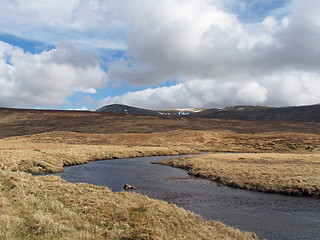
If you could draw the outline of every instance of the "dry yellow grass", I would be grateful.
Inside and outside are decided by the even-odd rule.
[[[218,222],[206,221],[200,217],[183,209],[161,201],[149,199],[148,197],[133,193],[112,193],[109,189],[86,184],[73,184],[62,181],[60,178],[51,176],[43,177],[37,177],[20,171],[35,173],[44,171],[49,172],[63,171],[63,166],[84,163],[95,160],[143,156],[166,155],[189,154],[197,151],[193,149],[184,147],[150,147],[72,144],[60,143],[48,143],[44,140],[33,142],[29,140],[25,141],[20,139],[2,139],[0,147],[0,162],[1,166],[0,175],[0,239],[152,239],[258,239],[253,233],[246,233],[226,226]]]
[[[161,201],[152,199],[136,193],[113,193],[107,188],[86,184],[71,184],[53,176],[38,177],[25,173],[0,170],[0,238],[9,240],[18,239],[125,239],[231,239],[239,240],[258,239],[254,234],[234,229],[217,222],[207,221],[197,215],[171,204]]]
[[[229,186],[258,191],[280,193],[292,195],[305,196],[320,197],[320,154],[298,154],[252,153],[213,153],[205,155],[174,159],[162,162],[164,164],[176,167],[187,169],[190,175],[206,178]]]
[[[97,145],[83,144],[75,144],[79,136],[72,133],[54,133],[59,140],[45,136],[32,136],[4,139],[0,140],[0,239],[257,239],[256,235],[228,227],[218,222],[206,221],[199,216],[176,206],[135,193],[112,193],[109,189],[86,184],[73,184],[62,181],[59,177],[48,176],[44,177],[34,176],[23,172],[29,172],[33,173],[62,171],[64,166],[84,163],[96,160],[147,156],[188,154],[197,152],[197,150],[181,146],[166,147],[148,146],[123,146],[107,145],[104,141]]]
[[[294,152],[301,153],[312,152],[314,153],[319,152],[319,136],[308,134],[281,134],[277,133],[261,134],[238,134],[228,131],[188,131],[179,130],[170,132],[150,133],[94,134],[57,131],[30,135],[11,137],[0,139],[0,167],[12,170],[19,170],[33,173],[46,172],[56,172],[63,171],[64,166],[86,163],[92,161],[106,159],[124,158],[144,156],[190,154],[201,151],[213,151],[266,152]]]
[[[12,143],[4,142],[0,148],[0,165],[4,169],[15,171],[21,171],[33,173],[48,172],[58,172],[63,171],[63,167],[66,166],[82,164],[92,161],[108,159],[131,158],[136,157],[174,155],[198,153],[197,151],[189,148],[181,147],[140,147],[101,145],[81,145],[30,143]]]
[[[137,146],[170,147],[175,146],[184,147],[201,150],[222,151],[249,152],[293,152],[297,153],[316,152],[320,152],[320,136],[316,134],[290,133],[286,133],[272,132],[255,134],[239,133],[221,129],[213,131],[193,130],[178,130],[162,132],[148,133],[128,133],[106,134],[81,133],[62,131],[45,132],[43,133],[11,137],[0,139],[0,149],[13,148],[19,149],[24,148],[25,144],[35,143],[42,144],[73,144],[96,145]]]

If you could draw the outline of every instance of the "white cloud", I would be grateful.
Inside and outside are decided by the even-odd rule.
[[[267,28],[267,29],[272,31],[277,26],[277,22],[274,16],[269,16],[265,18],[262,23],[265,28]]]
[[[82,52],[78,51],[69,45],[61,45],[54,49],[37,54],[26,53],[21,49],[2,42],[0,42],[0,100],[1,106],[37,107],[48,106],[53,106],[63,103],[67,97],[77,91],[94,93],[96,87],[102,87],[106,81],[106,74],[100,67],[99,60],[96,56],[86,52]]]
[[[128,36],[128,53],[132,58],[120,61],[111,66],[108,77],[112,81],[125,80],[134,84],[156,84],[178,76],[183,83],[170,88],[164,88],[150,89],[136,93],[132,93],[109,100],[114,102],[133,103],[142,106],[148,105],[154,99],[169,107],[176,103],[181,107],[210,106],[244,104],[289,105],[319,103],[320,99],[316,93],[319,89],[320,71],[318,64],[320,60],[320,21],[319,14],[320,6],[318,1],[303,2],[298,0],[293,0],[286,10],[291,14],[278,20],[273,16],[268,16],[261,22],[250,24],[243,24],[235,16],[209,1],[183,1],[183,5],[178,1],[153,1],[149,4],[145,4],[143,11],[138,11],[140,17],[133,17],[130,22],[131,26]],[[171,98],[166,97],[169,91],[175,91],[175,97]],[[138,101],[147,91],[149,102],[144,97],[144,102]],[[179,14],[173,14],[169,9],[169,5],[171,10]],[[192,89],[188,89],[189,85],[194,85]],[[161,98],[162,94],[169,101]]]
[[[94,94],[97,93],[96,89],[94,88],[81,88],[77,87],[76,90],[77,91],[84,93]]]
[[[121,5],[121,1],[113,0],[104,1],[100,0],[49,0],[45,1],[29,0],[0,0],[1,7],[0,10],[0,28],[2,33],[8,33],[19,37],[42,42],[49,44],[56,45],[62,42],[67,42],[79,48],[112,49],[126,49],[124,38],[125,25],[122,19],[118,15]]]
[[[109,72],[109,78],[113,81],[124,79],[135,84],[146,84],[163,82],[167,79],[179,75],[185,78],[203,78],[228,74],[233,74],[234,70],[230,71],[225,63],[226,60],[230,60],[230,64],[236,64],[241,53],[238,44],[244,45],[246,41],[241,41],[243,33],[241,24],[234,15],[224,12],[209,0],[191,1],[193,0],[175,1],[164,0],[162,1],[152,0],[154,1],[140,1],[144,7],[134,2],[130,3],[128,8],[135,13],[127,15],[129,28],[128,33],[128,55],[134,58],[127,61],[120,61],[111,66]]]
[[[107,80],[117,83],[125,81],[133,85],[146,86],[157,86],[171,79],[179,79],[182,83],[169,87],[162,87],[133,92],[105,100],[105,102],[117,102],[153,108],[172,107],[187,107],[204,106],[209,107],[242,104],[286,105],[318,103],[320,100],[315,91],[319,89],[320,73],[319,65],[320,59],[320,5],[318,0],[301,1],[293,0],[279,12],[273,11],[261,21],[250,23],[244,23],[229,9],[238,8],[243,12],[248,5],[246,1],[224,0],[110,0],[53,0],[41,2],[34,0],[0,0],[0,28],[3,32],[56,45],[56,49],[32,55],[14,47],[1,45],[0,53],[1,59],[0,69],[1,97],[7,102],[26,103],[25,99],[29,98],[29,106],[40,101],[31,94],[37,92],[45,92],[49,99],[56,99],[56,101],[43,100],[45,104],[63,102],[65,98],[75,91],[95,94],[95,88],[100,87],[105,80],[105,74],[101,69],[97,57],[87,52],[77,50],[67,45],[58,45],[61,42],[67,42],[79,49],[95,50],[100,49],[123,49],[127,51],[124,57],[109,65]],[[265,1],[253,1],[252,6],[256,6]]]
[[[97,103],[98,106],[115,103],[119,103],[141,107],[155,109],[163,109],[193,107],[206,107],[232,105],[235,101],[234,96],[239,86],[238,82],[230,82],[225,84],[218,81],[207,79],[200,80],[192,80],[185,83],[180,83],[173,86],[167,87],[150,88],[140,91],[127,93],[121,96],[113,97],[109,97]]]
[[[261,22],[253,24],[242,24],[233,13],[227,12],[213,1],[206,0],[194,1],[189,0],[179,1],[170,1],[166,0],[160,1],[146,1],[130,2],[126,18],[128,22],[128,36],[127,41],[129,58],[121,60],[110,66],[108,78],[112,81],[126,81],[139,85],[157,84],[178,76],[183,82],[192,79],[221,79],[221,81],[247,81],[251,78],[258,78],[284,71],[319,71],[316,66],[320,59],[320,54],[319,31],[317,24],[311,21],[306,23],[301,19],[300,14],[291,7],[292,11],[290,18],[286,16],[278,20],[273,16],[268,16]]]
[[[267,89],[255,82],[250,82],[246,84],[238,90],[235,96],[236,99],[239,100],[239,103],[248,104],[263,104],[267,99]]]
[[[320,73],[290,72],[288,73],[281,73],[270,76],[265,77],[263,80],[266,88],[269,89],[268,94],[268,101],[267,101],[269,105],[300,105],[320,103],[320,97],[319,93],[320,85]]]
[[[320,87],[320,74],[307,74],[299,72],[292,72],[288,73],[283,73],[265,77],[259,80],[241,81],[230,81],[224,82],[219,80],[205,79],[192,80],[172,86],[168,87],[149,88],[141,91],[127,93],[123,95],[114,97],[109,97],[98,102],[93,102],[98,107],[109,104],[118,103],[153,109],[187,108],[188,107],[222,107],[236,105],[256,105],[277,106],[300,105],[319,103],[320,99],[319,91]]]
[[[83,111],[87,111],[90,110],[86,107],[82,107],[82,108],[68,109],[69,110]]]

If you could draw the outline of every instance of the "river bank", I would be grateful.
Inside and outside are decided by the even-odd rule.
[[[114,193],[107,188],[83,183],[77,184],[68,183],[55,176],[34,176],[28,173],[0,170],[0,238],[9,240],[18,239],[146,239],[236,239],[258,239],[253,233],[246,233],[217,222],[205,220],[199,216],[176,206],[159,200],[155,200],[136,193]]]
[[[109,160],[123,158],[130,158],[152,156],[156,156],[179,155],[200,153],[197,149],[175,146],[177,147],[159,147],[127,146],[102,145],[74,144],[57,144],[53,143],[49,144],[37,143],[14,144],[6,143],[7,146],[2,145],[0,151],[0,167],[7,170],[28,172],[34,174],[59,172],[63,171],[63,167],[68,166],[83,164],[93,161],[104,160],[108,159]]]
[[[213,153],[209,154],[172,159],[161,162],[161,164],[186,169],[190,175],[203,178],[217,182],[224,185],[237,188],[257,191],[271,193],[279,193],[288,195],[320,198],[320,154],[308,154],[250,153],[220,153],[218,154]]]
[[[216,221],[208,221],[193,213],[163,201],[151,199],[138,193],[115,193],[104,187],[99,187],[88,184],[70,184],[57,177],[49,176],[35,176],[28,173],[37,174],[43,172],[61,172],[65,166],[78,165],[102,159],[116,159],[128,157],[132,158],[141,156],[162,155],[176,155],[197,153],[198,150],[179,146],[173,147],[120,146],[54,143],[39,143],[15,141],[11,142],[1,139],[2,143],[0,147],[0,238],[9,239],[127,239],[213,239],[257,239],[255,234],[238,230]]]
[[[138,188],[135,191],[154,199],[160,199],[184,208],[198,214],[208,220],[220,221],[230,226],[236,227],[244,231],[254,232],[262,239],[274,240],[279,239],[287,240],[300,239],[318,240],[320,232],[320,218],[319,214],[320,208],[320,199],[294,197],[277,194],[263,193],[227,187],[208,180],[197,178],[193,178],[184,170],[163,165],[152,163],[172,158],[170,157],[156,156],[158,157],[148,157],[124,159],[119,159],[115,161],[97,161],[82,165],[66,167],[64,172],[55,174],[65,180],[72,183],[83,182],[101,186],[106,186],[115,192],[122,192],[124,184],[129,184]]]

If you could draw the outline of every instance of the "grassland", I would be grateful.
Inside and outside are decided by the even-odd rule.
[[[21,171],[35,174],[43,172],[62,172],[64,166],[68,166],[82,164],[98,160],[111,159],[128,158],[148,156],[158,156],[186,154],[196,153],[198,151],[182,147],[140,147],[116,146],[112,145],[108,146],[104,145],[100,146],[95,145],[55,144],[32,143],[18,144],[11,144],[0,139],[0,163],[3,169],[14,171]]]
[[[165,132],[145,133],[94,134],[65,132],[56,131],[22,136],[11,137],[0,139],[0,149],[1,163],[3,168],[16,171],[17,170],[33,173],[46,172],[56,172],[63,171],[63,167],[72,165],[81,164],[97,160],[137,157],[144,156],[173,155],[199,153],[199,151],[222,151],[245,152],[267,152],[316,154],[319,150],[319,136],[308,134],[278,134],[274,133],[264,134],[238,134],[228,131],[202,131],[178,130]]]
[[[166,162],[166,164],[187,169],[193,175],[208,178],[230,186],[262,191],[319,197],[319,181],[320,125],[316,123],[298,123],[224,120],[208,119],[132,116],[85,112],[0,109],[0,238],[7,239],[186,239],[256,239],[255,235],[231,228],[216,222],[206,221],[196,215],[175,206],[134,193],[112,193],[109,189],[85,184],[73,184],[65,182],[56,177],[46,177],[34,176],[28,173],[51,172],[62,171],[64,166],[79,164],[102,159],[112,159],[143,156],[188,154],[203,151],[220,151],[243,152],[235,154],[212,154]]]
[[[214,154],[215,153],[199,156],[174,159],[162,162],[164,164],[185,169],[193,176],[200,177],[215,181],[228,186],[264,192],[279,193],[298,196],[308,196],[320,198],[320,154],[293,154],[261,153],[222,153]]]
[[[36,177],[26,173],[0,170],[0,239],[122,239],[256,239],[255,234],[242,232],[217,222],[207,221],[197,215],[178,207],[159,200],[154,200],[137,193],[114,193],[104,187],[100,187],[87,184],[73,184],[62,181],[59,177],[49,176]]]
[[[175,132],[157,134],[156,122],[161,123],[160,119],[142,119],[129,116],[131,120],[127,121],[127,116],[122,116],[90,113],[76,112],[61,112],[22,110],[6,110],[0,113],[0,239],[257,239],[256,235],[235,229],[218,222],[204,220],[199,216],[176,206],[162,201],[152,199],[137,193],[113,193],[108,188],[95,186],[87,184],[72,184],[52,176],[34,176],[29,173],[62,171],[64,166],[80,164],[101,159],[112,159],[143,156],[188,154],[200,151],[190,144],[178,144],[174,138],[169,141],[176,144],[164,143],[169,138],[174,136]],[[169,118],[172,129],[174,120]],[[146,133],[151,131],[153,135]]]

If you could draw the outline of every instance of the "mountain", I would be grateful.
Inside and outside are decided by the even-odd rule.
[[[160,116],[162,115],[158,111],[145,109],[133,107],[125,105],[117,104],[113,104],[111,105],[107,105],[100,108],[95,111],[100,112],[116,113],[125,114],[138,115],[149,116]]]
[[[204,109],[182,109],[162,110],[151,110],[124,105],[118,104],[111,104],[113,105],[108,105],[100,108],[95,111],[100,112],[116,113],[125,114],[138,115],[147,116],[184,116],[202,111]]]
[[[304,106],[284,107],[274,107],[252,106],[243,106],[229,107],[221,109],[209,109],[202,111],[198,113],[190,114],[189,117],[214,118],[226,119],[245,120],[261,120],[270,121],[268,120],[277,121],[287,121],[310,122],[320,122],[320,105],[319,104],[315,105]]]
[[[183,109],[161,110],[151,110],[116,104],[108,105],[98,109],[95,111],[103,112],[127,114],[149,116],[181,116],[190,117],[209,118],[226,119],[243,120],[286,121],[309,122],[320,122],[320,104],[304,106],[282,107],[249,106],[235,106],[223,108],[216,108],[206,109],[202,108],[194,109]]]

